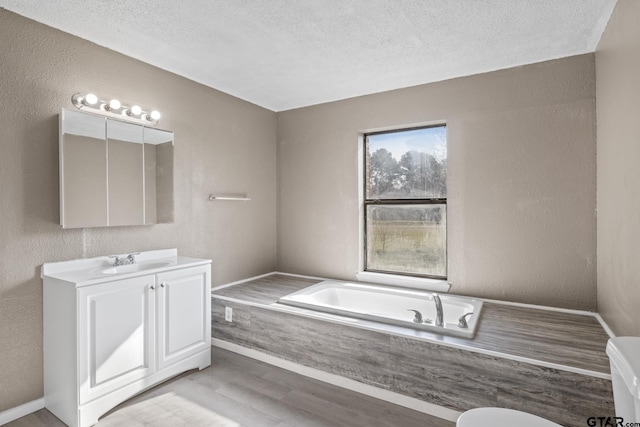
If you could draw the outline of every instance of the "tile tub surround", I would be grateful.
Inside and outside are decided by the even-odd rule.
[[[345,326],[339,323],[276,308],[272,305],[279,297],[321,281],[281,275],[270,276],[213,291],[212,337],[274,356],[458,411],[484,406],[502,406],[530,412],[568,426],[583,426],[587,417],[613,414],[613,399],[609,375],[608,359],[604,351],[608,337],[595,318],[591,316],[490,303],[486,303],[476,339],[468,340],[426,332],[399,334],[397,328],[392,333]],[[224,320],[224,306],[234,308],[234,321],[230,323]]]

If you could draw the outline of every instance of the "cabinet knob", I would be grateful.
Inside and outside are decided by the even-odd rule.
[[[160,286],[163,288],[165,287],[165,282],[161,282]]]
[[[150,288],[151,290],[155,290],[155,286],[153,285],[151,285]]]

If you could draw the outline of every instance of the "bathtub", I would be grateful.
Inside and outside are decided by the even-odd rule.
[[[433,293],[417,290],[331,280],[327,280],[285,296],[279,299],[279,303],[296,307],[361,319],[467,338],[473,338],[477,329],[483,304],[481,300],[446,294],[438,294],[442,302],[444,326],[435,326],[436,310]],[[459,318],[468,313],[474,313],[467,318],[468,328],[458,327]],[[423,323],[414,322],[415,314],[409,309],[418,310],[424,319]]]

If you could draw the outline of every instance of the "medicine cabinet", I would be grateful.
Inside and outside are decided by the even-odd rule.
[[[89,113],[63,109],[60,115],[59,161],[60,165],[60,221],[63,228],[75,228],[142,225],[173,222],[173,157],[174,137],[172,132],[117,120]]]

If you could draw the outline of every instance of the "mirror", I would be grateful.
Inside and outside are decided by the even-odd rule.
[[[108,225],[112,226],[125,225],[144,225],[144,204],[145,200],[144,193],[144,154],[143,130],[142,126],[133,124],[106,119],[107,170],[108,204]]]
[[[60,191],[61,225],[65,228],[77,228],[152,224],[173,222],[173,133],[162,130],[116,120],[88,113],[63,109],[60,118]]]
[[[144,153],[145,175],[145,224],[164,223],[170,223],[174,222],[173,213],[174,209],[173,198],[173,156],[174,140],[172,132],[152,128],[144,127]]]

